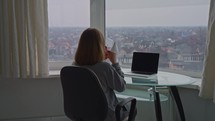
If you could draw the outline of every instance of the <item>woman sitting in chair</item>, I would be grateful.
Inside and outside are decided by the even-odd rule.
[[[96,74],[99,79],[108,102],[108,114],[106,120],[107,121],[115,121],[115,107],[118,102],[118,100],[114,92],[114,90],[121,92],[125,90],[126,84],[125,80],[124,79],[124,74],[122,71],[116,58],[116,53],[110,52],[112,51],[107,51],[106,47],[105,46],[105,41],[103,36],[101,32],[98,30],[94,28],[87,28],[82,34],[80,38],[73,65],[75,65],[87,67],[92,70]],[[109,59],[112,64],[110,64],[104,61],[105,59]],[[125,110],[125,114],[121,117],[127,117],[127,114]]]

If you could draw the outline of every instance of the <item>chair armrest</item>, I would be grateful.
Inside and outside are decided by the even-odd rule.
[[[135,116],[136,106],[136,99],[132,97],[127,97],[129,98],[124,99],[120,102],[118,103],[115,110],[116,120],[116,121],[120,121],[121,117],[120,112],[122,108],[124,108],[125,105],[129,103],[130,103],[130,109],[129,114],[128,121],[133,121],[134,120],[136,115]]]

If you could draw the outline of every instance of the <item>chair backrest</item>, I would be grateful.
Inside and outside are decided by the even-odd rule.
[[[89,69],[83,67],[73,66],[67,66],[62,68],[60,74],[61,82],[63,90],[64,104],[64,111],[66,116],[68,117],[72,120],[79,121],[104,121],[107,115],[108,107],[107,100],[100,84],[99,80],[94,72]]]

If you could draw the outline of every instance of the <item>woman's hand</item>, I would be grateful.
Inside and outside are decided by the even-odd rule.
[[[109,51],[107,51],[107,57],[111,62],[113,64],[117,63],[116,53]]]

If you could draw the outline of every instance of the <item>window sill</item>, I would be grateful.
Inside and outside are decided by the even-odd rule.
[[[50,70],[49,72],[49,76],[50,78],[55,77],[59,77],[60,75],[60,70]]]
[[[180,87],[192,89],[195,89],[200,90],[202,80],[200,79],[202,78],[191,78],[196,82],[190,85],[178,86]]]

